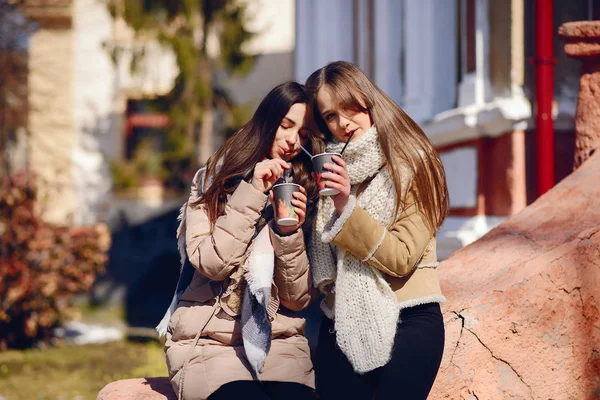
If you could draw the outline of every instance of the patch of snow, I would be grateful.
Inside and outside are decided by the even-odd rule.
[[[94,324],[88,324],[80,322],[68,322],[63,325],[55,329],[55,335],[59,338],[63,339],[66,343],[70,343],[80,345],[94,343],[105,343],[105,342],[121,340],[124,335],[122,331],[117,328]]]

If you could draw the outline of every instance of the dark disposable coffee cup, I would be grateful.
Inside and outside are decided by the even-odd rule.
[[[300,192],[300,185],[293,183],[281,183],[273,186],[274,196],[274,211],[276,223],[282,226],[293,226],[298,224],[299,220],[291,201],[294,199],[293,192]]]
[[[322,172],[331,172],[322,166],[327,163],[335,164],[331,157],[335,155],[341,158],[341,154],[337,153],[322,153],[313,156],[312,160],[316,175],[317,183],[320,195],[325,196],[333,196],[338,194],[340,192],[336,189],[325,186],[325,182],[329,180],[327,180],[322,178]]]

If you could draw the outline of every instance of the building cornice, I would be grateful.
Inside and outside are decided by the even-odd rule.
[[[19,7],[20,11],[29,19],[38,23],[41,28],[50,29],[70,29],[72,26],[73,4],[73,0],[29,0]]]
[[[527,120],[531,119],[532,113],[530,102],[523,96],[508,98],[498,98],[483,104],[474,104],[449,110],[438,114],[428,123],[423,124],[423,129],[435,146],[443,146],[475,139],[482,137],[496,137],[521,127],[519,125],[527,124]]]

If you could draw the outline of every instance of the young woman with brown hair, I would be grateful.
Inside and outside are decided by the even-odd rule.
[[[157,329],[167,335],[165,348],[170,380],[180,399],[219,399],[236,398],[259,399],[311,399],[314,386],[314,375],[308,344],[303,334],[305,321],[294,313],[309,306],[313,292],[308,260],[305,250],[304,232],[310,232],[310,221],[315,209],[313,200],[318,196],[316,184],[310,177],[311,161],[301,150],[300,143],[310,149],[311,142],[305,129],[306,97],[302,86],[294,82],[288,82],[274,88],[261,103],[251,120],[232,136],[194,177],[188,202],[183,207],[178,235],[182,264],[180,279],[169,311]],[[289,169],[295,183],[302,187],[292,202],[299,222],[292,226],[281,226],[273,221],[273,208],[268,200],[272,186]]]
[[[326,296],[321,305],[325,315],[321,325],[315,366],[318,392],[322,399],[426,399],[441,363],[444,344],[444,326],[439,304],[444,300],[438,282],[435,232],[448,212],[448,194],[443,166],[436,151],[419,126],[352,63],[335,61],[314,72],[305,84],[309,99],[309,109],[318,131],[324,135],[327,152],[339,152],[350,138],[342,157],[333,157],[335,162],[324,166],[331,172],[322,174],[327,186],[339,190],[339,195],[321,198],[309,248],[314,283]]]

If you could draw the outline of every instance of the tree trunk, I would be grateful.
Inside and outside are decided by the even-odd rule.
[[[202,101],[202,112],[200,129],[198,133],[197,150],[198,162],[200,166],[204,165],[213,153],[213,136],[214,120],[213,97],[212,85],[213,71],[209,60],[205,58],[201,61],[200,75],[202,80],[208,89]]]
[[[7,91],[8,93],[7,83],[8,67],[7,69],[8,59],[8,53],[4,51],[0,53],[0,132],[0,178],[9,175],[9,164],[7,148],[9,131],[8,122],[8,110]]]
[[[27,59],[25,55],[17,52],[11,53],[7,51],[0,51],[0,177],[10,175],[13,167],[13,158],[14,154],[9,154],[9,148],[19,144],[20,137],[18,136],[19,129],[26,128],[28,111],[27,96]]]

